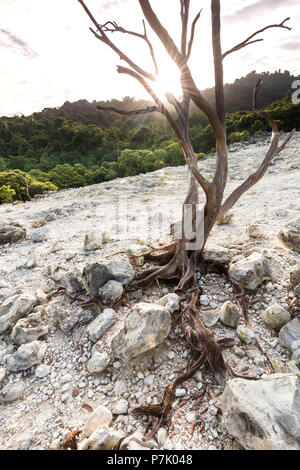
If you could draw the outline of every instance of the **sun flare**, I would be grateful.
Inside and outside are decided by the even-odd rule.
[[[180,81],[180,76],[177,69],[175,74],[173,69],[171,70],[166,69],[161,71],[157,76],[155,81],[153,85],[152,85],[155,92],[162,101],[166,101],[166,93],[172,93],[176,97],[182,96],[182,91]]]

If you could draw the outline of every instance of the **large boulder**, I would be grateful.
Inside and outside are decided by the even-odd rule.
[[[47,347],[46,343],[38,341],[33,341],[33,342],[21,345],[15,353],[6,356],[6,362],[8,370],[12,372],[17,372],[29,369],[30,368],[41,363],[43,359],[46,352]]]
[[[3,245],[9,243],[14,243],[18,241],[24,240],[26,237],[26,229],[19,224],[17,223],[9,223],[11,224],[4,225],[0,224],[0,245]]]
[[[258,381],[250,381],[242,379],[231,379],[227,384],[221,400],[221,406],[223,413],[223,423],[229,432],[240,444],[245,450],[300,450],[300,382],[295,374],[274,374]]]
[[[288,248],[296,252],[300,252],[300,218],[296,220],[296,221],[288,223],[283,229],[281,229],[278,235],[279,240]]]
[[[87,265],[83,270],[82,277],[85,288],[89,294],[95,297],[100,297],[99,290],[101,287],[105,285],[108,281],[113,280],[120,282],[124,286],[128,284],[133,280],[134,276],[134,272],[131,265],[126,259],[120,259],[109,262],[99,262]]]
[[[17,321],[30,313],[36,304],[37,300],[35,296],[28,294],[20,294],[7,298],[2,304],[0,308],[0,334],[2,334],[10,327],[14,326]]]
[[[229,268],[229,274],[231,279],[234,283],[238,284],[244,288],[250,290],[254,290],[261,284],[266,280],[271,280],[271,273],[268,261],[264,256],[258,253],[252,253],[251,255],[244,259],[232,262]]]
[[[129,313],[125,321],[123,328],[117,336],[115,336],[112,342],[112,349],[115,357],[127,361],[139,356],[161,344],[169,334],[171,327],[171,315],[168,309],[157,304],[139,303],[134,306]]]

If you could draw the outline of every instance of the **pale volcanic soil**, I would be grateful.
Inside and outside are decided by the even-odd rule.
[[[193,358],[180,330],[174,330],[160,346],[129,363],[122,364],[116,359],[102,374],[92,375],[87,371],[87,363],[91,357],[93,344],[86,334],[87,322],[100,313],[97,306],[81,306],[90,299],[86,294],[74,301],[63,292],[44,301],[46,322],[50,328],[48,334],[41,339],[48,347],[42,363],[50,366],[50,374],[43,378],[35,377],[35,366],[26,371],[14,373],[7,371],[0,388],[21,382],[25,385],[23,394],[15,400],[0,404],[0,449],[57,449],[69,431],[81,430],[92,412],[99,404],[111,409],[121,400],[128,401],[128,410],[125,414],[113,415],[111,427],[125,437],[137,432],[143,437],[156,420],[130,414],[131,409],[139,405],[160,403],[166,386],[191,363]],[[17,292],[34,293],[39,289],[48,295],[60,286],[60,281],[53,273],[56,266],[67,273],[99,260],[126,257],[127,247],[139,240],[152,245],[170,241],[169,224],[178,219],[187,188],[188,178],[186,167],[162,169],[153,173],[120,179],[84,188],[67,190],[41,197],[22,204],[4,204],[0,206],[0,223],[17,222],[25,227],[30,235],[42,221],[46,235],[44,241],[34,242],[28,238],[22,242],[0,246],[0,303]],[[261,318],[262,311],[271,304],[278,303],[287,309],[294,297],[289,281],[289,274],[293,266],[300,263],[300,254],[285,248],[278,239],[277,234],[284,225],[300,217],[300,133],[298,132],[283,153],[274,161],[265,177],[240,200],[231,212],[233,216],[231,223],[214,227],[208,247],[220,247],[227,249],[230,258],[256,251],[266,254],[272,271],[272,281],[259,287],[254,293],[248,293],[250,326],[263,350],[269,357],[285,362],[289,359],[287,351],[280,345],[277,333],[264,327]],[[181,386],[182,396],[175,399],[172,408],[170,421],[163,425],[163,430],[148,443],[150,448],[171,449],[240,449],[239,444],[228,433],[222,422],[220,399],[223,389],[216,384],[209,368],[205,366],[198,375]],[[259,166],[268,148],[269,136],[252,143],[231,147],[229,157],[229,178],[226,193],[230,192]],[[102,351],[110,352],[112,338],[119,332],[130,309],[137,302],[155,302],[168,292],[174,292],[176,284],[159,281],[146,289],[130,290],[123,303],[116,309],[118,320],[101,339]],[[248,375],[261,376],[268,373],[265,356],[255,348],[249,349],[238,337],[235,329],[226,327],[220,321],[211,328],[217,338],[235,338],[244,355],[241,359],[226,349],[225,356],[239,374],[246,370]],[[217,275],[208,275],[199,281],[208,300],[201,316],[211,311],[216,314],[224,301],[234,295],[229,281]],[[67,335],[60,329],[53,314],[54,307],[70,313],[81,308],[87,317],[86,324],[77,324]],[[85,234],[91,231],[108,232],[112,239],[99,250],[86,252],[83,248]],[[209,157],[198,164],[207,178],[212,178],[216,158]],[[251,240],[245,231],[250,224],[260,224],[263,229],[263,238]],[[0,336],[0,361],[1,351],[10,346],[10,353],[16,349],[6,333]],[[35,258],[34,266],[27,262]]]

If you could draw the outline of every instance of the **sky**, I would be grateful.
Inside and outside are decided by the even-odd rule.
[[[101,101],[128,96],[139,98],[147,98],[146,92],[133,78],[117,73],[116,66],[121,63],[117,55],[93,36],[89,30],[90,21],[77,0],[0,0],[0,116],[20,114],[28,115],[48,107],[59,107],[66,101],[75,101],[81,99]],[[228,50],[254,32],[270,24],[279,23],[287,17],[292,17],[289,23],[293,30],[277,29],[266,31],[262,36],[264,41],[248,47],[227,57],[224,61],[225,82],[229,83],[254,70],[261,71],[288,70],[299,77],[300,30],[300,0],[222,0],[222,33],[223,51]],[[213,85],[213,73],[211,37],[210,0],[191,0],[192,16],[197,13],[197,9],[204,8],[198,24],[190,66],[197,84],[202,90]],[[100,25],[111,19],[127,29],[142,32],[142,15],[138,0],[85,0]],[[151,4],[163,25],[168,29],[175,42],[180,43],[180,0],[152,0]],[[142,40],[115,33],[111,39],[141,66],[152,72],[153,67],[146,44]],[[148,34],[154,45],[160,68],[160,82],[162,87],[168,85],[176,93],[177,70],[148,26]]]

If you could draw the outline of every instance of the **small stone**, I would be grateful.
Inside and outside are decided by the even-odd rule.
[[[16,352],[7,356],[6,357],[7,368],[13,372],[17,372],[28,369],[32,367],[41,363],[43,359],[46,352],[47,346],[44,342],[37,341],[33,341],[33,342],[21,345]]]
[[[80,442],[78,446],[78,450],[113,450],[114,448],[120,440],[120,439],[124,437],[123,433],[119,431],[115,431],[107,426],[100,426],[88,439],[84,439]]]
[[[66,289],[69,294],[75,294],[82,291],[83,289],[83,284],[81,279],[81,275],[79,271],[75,270],[74,272],[71,272],[62,278],[61,282],[62,286]]]
[[[23,382],[18,382],[13,384],[8,384],[4,387],[2,389],[0,393],[1,400],[5,403],[14,401],[22,397],[26,388],[25,383]]]
[[[51,367],[48,365],[43,365],[45,364],[41,365],[40,365],[36,368],[35,375],[38,378],[43,378],[47,376],[51,373]]]
[[[300,253],[300,218],[295,221],[289,223],[279,232],[278,237],[281,242],[288,248],[296,252]]]
[[[287,348],[291,351],[294,352],[300,349],[300,321],[297,317],[284,326],[280,331],[279,336],[281,343]]]
[[[0,334],[4,333],[8,328],[14,326],[16,322],[30,313],[36,304],[36,297],[32,295],[28,294],[20,294],[9,297],[4,301],[0,307]]]
[[[206,295],[201,295],[200,297],[200,301],[201,305],[208,306],[210,302],[210,300],[208,296]]]
[[[123,399],[122,399],[113,405],[112,409],[112,413],[116,415],[122,415],[127,414],[128,409],[129,405],[127,400]]]
[[[186,394],[186,390],[184,389],[176,389],[176,390],[175,394],[176,398],[184,397]]]
[[[88,327],[86,331],[90,339],[94,342],[98,342],[101,337],[114,325],[117,320],[117,315],[114,309],[105,309]]]
[[[148,376],[144,379],[144,383],[147,387],[151,387],[153,384],[155,377],[154,375],[150,375]]]
[[[84,244],[84,250],[89,251],[95,251],[101,248],[102,246],[102,233],[89,232],[85,235]]]
[[[242,349],[235,345],[231,348],[231,350],[236,356],[240,358],[244,358],[246,355],[246,354]]]
[[[6,376],[7,369],[4,367],[0,367],[0,385],[2,384]]]
[[[187,413],[185,417],[186,421],[190,424],[193,424],[191,423],[195,422],[196,418],[196,413],[194,412],[189,412],[191,413]]]
[[[113,418],[112,414],[108,408],[104,406],[100,405],[93,411],[85,425],[82,432],[82,436],[83,438],[87,438],[91,436],[100,426],[110,426],[112,422]]]
[[[294,291],[297,297],[300,299],[300,282],[298,286],[297,285]]]
[[[271,279],[271,272],[269,266],[268,261],[265,257],[258,253],[253,253],[246,258],[237,261],[233,261],[230,265],[229,270],[229,274],[232,281],[240,285],[244,288],[250,290],[254,290],[261,284],[265,281]]]
[[[290,321],[291,317],[290,318],[290,313],[278,304],[276,304],[267,308],[262,315],[262,319],[264,323],[267,327],[272,328],[276,330],[278,330],[283,326]]]
[[[87,369],[90,374],[100,374],[105,371],[112,361],[111,357],[106,353],[102,353],[95,352],[92,356],[87,365]]]
[[[36,243],[46,241],[48,240],[48,229],[44,227],[40,228],[39,228],[31,230],[28,233],[28,239]]]
[[[64,384],[70,382],[72,379],[72,375],[70,374],[64,374],[61,378],[60,380],[62,384]]]
[[[49,326],[44,323],[40,314],[34,312],[30,314],[25,318],[20,319],[15,325],[10,336],[15,344],[19,345],[31,342],[37,340],[41,337],[45,336],[49,330]]]
[[[148,251],[149,251],[149,247],[145,245],[141,245],[137,244],[138,245],[131,245],[127,250],[127,256],[129,261],[132,265],[137,266],[139,267],[144,265],[144,257],[140,255]]]
[[[162,428],[160,428],[157,433],[157,441],[160,448],[163,447],[166,441],[167,437],[167,433],[166,429]]]
[[[126,382],[120,380],[116,382],[114,386],[114,393],[116,396],[120,396],[124,395],[127,391],[127,386]]]
[[[169,293],[160,299],[157,303],[160,305],[164,306],[171,314],[180,309],[180,297],[177,295],[173,293]]]
[[[253,332],[249,329],[241,325],[237,327],[237,333],[240,339],[247,344],[250,344],[255,342],[255,336]]]
[[[122,296],[124,291],[123,286],[120,282],[112,280],[107,282],[104,286],[99,289],[99,295],[105,305],[114,305],[116,301],[120,299]]]
[[[293,287],[296,287],[299,283],[300,285],[300,264],[297,264],[293,269],[290,274],[290,281]]]
[[[202,382],[203,378],[202,373],[199,369],[194,375],[193,377],[196,381],[201,382]]]
[[[4,245],[8,243],[13,244],[11,243],[15,243],[19,241],[23,241],[26,237],[26,229],[19,224],[17,223],[11,223],[9,224],[0,226],[0,245]]]
[[[255,225],[250,225],[247,229],[247,233],[250,238],[263,238],[264,235],[263,228],[261,225],[257,225],[253,224]]]
[[[229,434],[233,436],[245,450],[299,450],[299,434],[300,430],[299,409],[299,399],[300,385],[297,376],[293,374],[273,374],[256,381],[250,381],[238,378],[228,381],[221,399],[221,406],[223,414],[223,422]]]
[[[227,301],[222,305],[220,313],[220,319],[223,324],[229,327],[233,328],[237,328],[238,325],[240,320],[240,312],[237,306],[231,302]]]
[[[211,328],[215,326],[218,323],[220,316],[218,312],[210,311],[208,311],[201,314],[201,319],[206,327]]]

